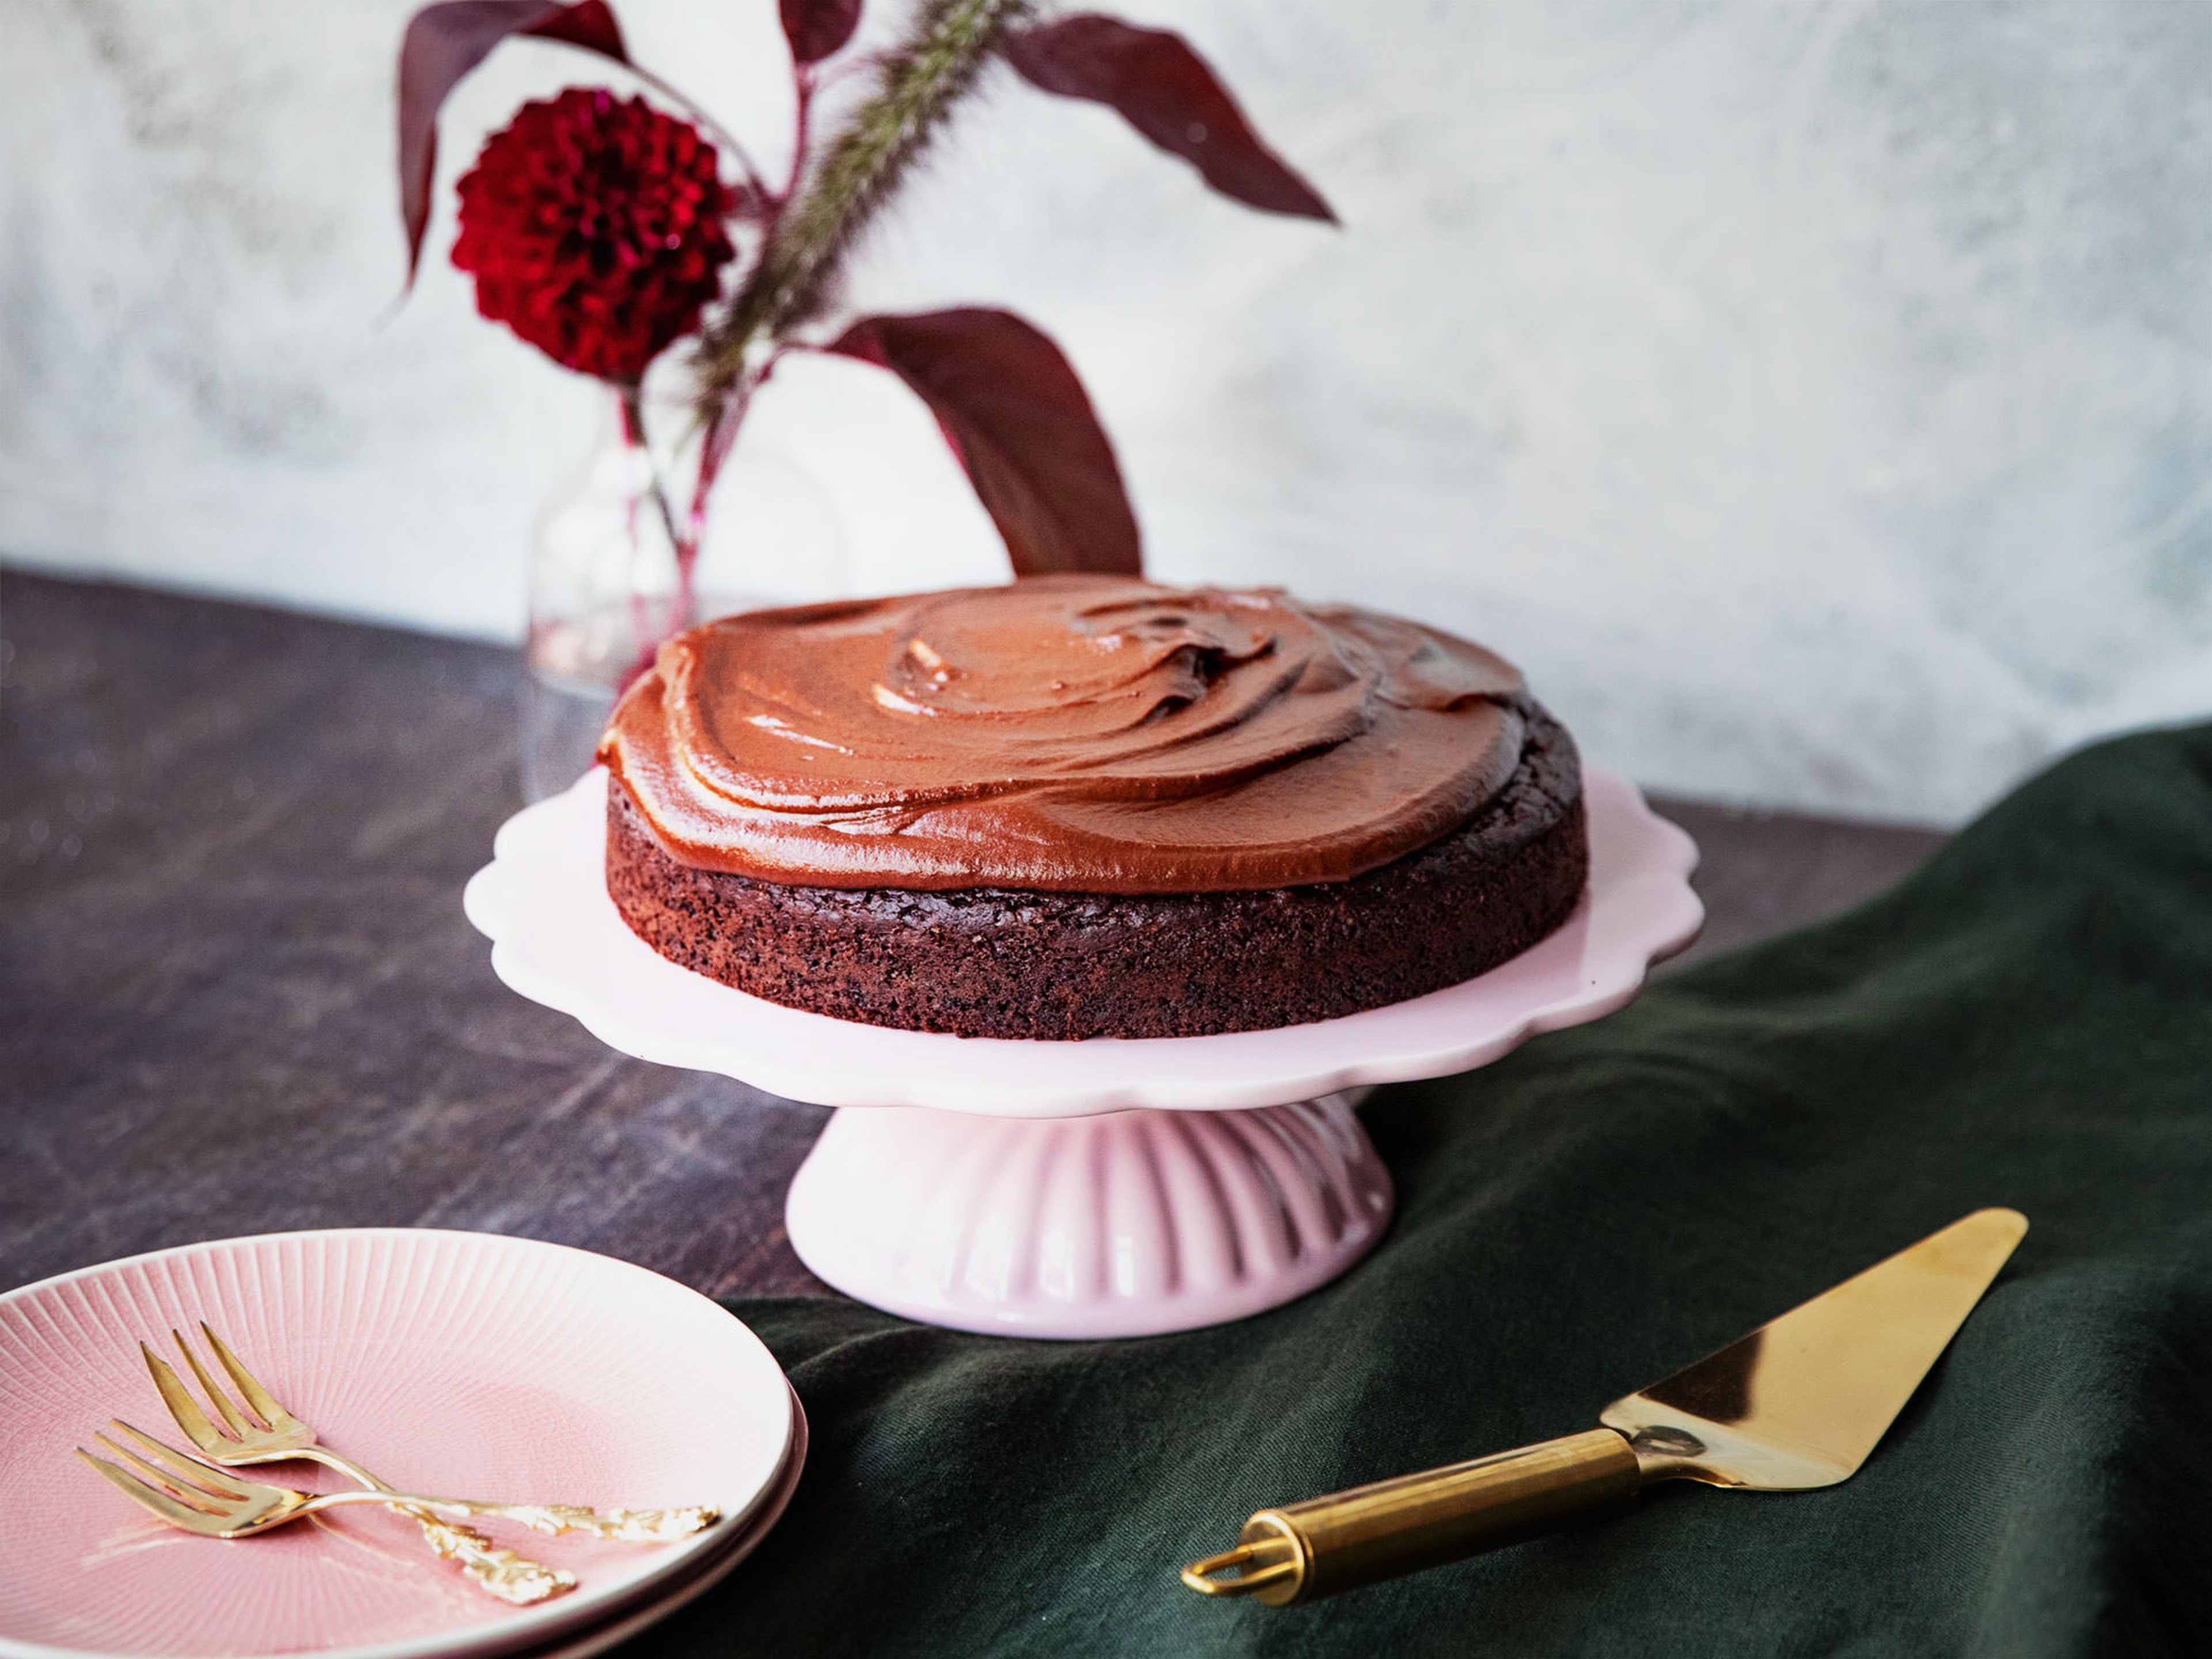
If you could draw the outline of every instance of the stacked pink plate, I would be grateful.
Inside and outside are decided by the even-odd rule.
[[[706,1298],[648,1270],[574,1249],[491,1235],[392,1228],[294,1233],[204,1243],[88,1268],[0,1296],[0,1659],[64,1659],[64,1656],[318,1655],[331,1659],[578,1658],[633,1635],[720,1580],[758,1543],[787,1503],[805,1461],[805,1419],[777,1364],[750,1329]],[[475,1523],[505,1547],[576,1575],[573,1592],[526,1609],[495,1601],[428,1552],[414,1522],[370,1505],[328,1512],[254,1539],[228,1541],[184,1534],[139,1509],[70,1455],[114,1417],[181,1444],[137,1350],[205,1320],[320,1440],[398,1486],[441,1495],[635,1508],[713,1504],[722,1519],[680,1543],[647,1545],[540,1534],[497,1520]],[[323,1491],[341,1483],[313,1465],[286,1462],[254,1472],[276,1483]]]

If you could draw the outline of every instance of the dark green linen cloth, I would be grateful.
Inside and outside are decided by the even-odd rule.
[[[734,1303],[789,1370],[811,1418],[812,1455],[787,1518],[732,1579],[628,1650],[641,1654],[2125,1654],[2212,1650],[2212,727],[2129,738],[2076,755],[1995,808],[1899,889],[1838,921],[1683,972],[1612,1018],[1538,1040],[1487,1069],[1378,1092],[1364,1115],[1400,1188],[1394,1226],[1370,1258],[1318,1294],[1248,1322],[1169,1338],[1073,1344],[992,1339],[924,1328],[846,1302]],[[1228,1544],[1249,1510],[1594,1425],[1600,1408],[1976,1206],[2021,1208],[2033,1231],[1863,1472],[1825,1492],[1771,1496],[1668,1484],[1607,1522],[1299,1608],[1203,1601],[1176,1583],[1177,1565]]]

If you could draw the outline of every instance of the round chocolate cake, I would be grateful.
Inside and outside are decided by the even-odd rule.
[[[1571,738],[1528,694],[1517,670],[1483,648],[1416,623],[1351,607],[1304,605],[1273,591],[1173,590],[1127,577],[1060,575],[993,587],[745,613],[671,640],[618,704],[599,753],[610,769],[606,873],[610,894],[631,929],[665,957],[758,997],[846,1019],[967,1036],[1052,1039],[1188,1036],[1280,1026],[1340,1016],[1431,992],[1493,968],[1559,927],[1579,901],[1588,863],[1579,763]]]

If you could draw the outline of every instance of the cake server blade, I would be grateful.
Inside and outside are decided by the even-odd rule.
[[[1628,1498],[1653,1480],[1686,1478],[1725,1486],[1796,1492],[1835,1484],[1857,1471],[2028,1231],[2024,1216],[1997,1207],[1974,1212],[1814,1297],[1708,1357],[1606,1407],[1598,1428],[1527,1448],[1255,1513],[1234,1548],[1182,1569],[1183,1583],[1207,1595],[1252,1595],[1271,1605],[1288,1604],[1520,1540]]]
[[[1767,1490],[1801,1490],[1835,1484],[1857,1471],[2027,1231],[2026,1218],[2008,1209],[1988,1209],[1972,1214],[1808,1301],[1704,1359],[1608,1406],[1599,1420],[1628,1437],[1649,1480],[1670,1476]]]

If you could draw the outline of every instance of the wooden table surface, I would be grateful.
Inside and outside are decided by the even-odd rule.
[[[9,572],[0,575],[0,1290],[100,1261],[210,1237],[331,1225],[399,1224],[490,1230],[573,1243],[645,1264],[708,1293],[830,1293],[796,1261],[781,1231],[783,1189],[827,1114],[718,1079],[632,1060],[500,984],[459,900],[500,823],[520,805],[514,652],[286,613]],[[1686,960],[1832,913],[1891,884],[1938,842],[1934,834],[1660,800],[1700,842],[1708,931]]]

